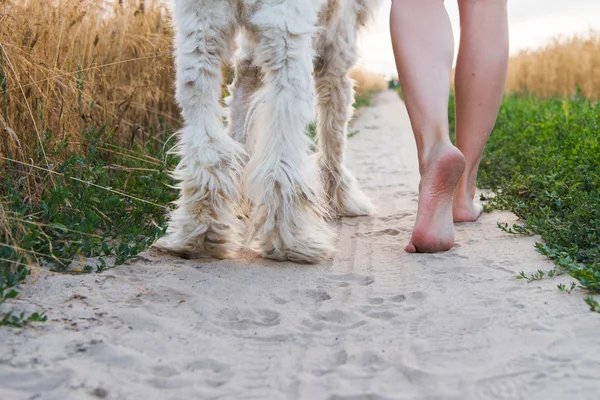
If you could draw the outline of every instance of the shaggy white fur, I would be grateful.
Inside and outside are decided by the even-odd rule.
[[[264,257],[301,262],[317,262],[330,256],[332,250],[332,234],[326,222],[330,210],[336,216],[368,215],[372,209],[371,203],[359,189],[357,182],[343,166],[344,149],[353,98],[352,82],[347,74],[356,61],[356,34],[381,0],[174,0],[173,18],[175,27],[177,78],[176,88],[178,101],[182,107],[185,126],[179,134],[178,153],[182,158],[175,172],[181,194],[169,223],[168,234],[155,244],[160,248],[183,255],[205,255],[223,258],[235,256],[243,242],[245,216],[249,215],[247,238]],[[236,76],[230,88],[228,132],[223,123],[224,111],[221,105],[221,64],[231,60],[234,38],[239,32],[240,38],[235,62]],[[316,157],[310,154],[310,142],[305,133],[306,125],[315,119],[315,105],[318,110],[318,132],[320,152]]]

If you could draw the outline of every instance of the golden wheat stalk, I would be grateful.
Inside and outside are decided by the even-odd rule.
[[[510,58],[507,82],[507,92],[534,94],[543,97],[573,96],[579,87],[583,96],[592,99],[600,99],[600,32],[591,31],[586,34],[578,35],[568,38],[556,38],[543,48],[536,50],[525,50]]]

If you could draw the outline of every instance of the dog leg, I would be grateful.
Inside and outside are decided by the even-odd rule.
[[[248,149],[251,147],[248,136],[251,127],[254,111],[251,107],[253,97],[263,84],[263,80],[261,68],[257,65],[255,60],[254,47],[243,35],[238,42],[239,49],[236,53],[235,58],[235,76],[234,80],[228,89],[231,95],[225,100],[230,110],[229,131],[232,138],[242,144]]]
[[[246,179],[248,194],[253,206],[250,222],[251,236],[258,240],[259,250],[264,257],[280,260],[313,263],[327,258],[332,252],[332,233],[324,220],[325,208],[324,196],[316,160],[310,153],[310,141],[306,134],[306,127],[314,118],[315,94],[312,73],[312,52],[311,45],[321,1],[284,0],[275,5],[264,5],[254,13],[249,24],[249,31],[255,35],[257,64],[262,67],[264,86],[257,93],[253,101],[257,109],[253,127],[256,144],[247,167]]]
[[[235,9],[229,1],[213,0],[175,0],[174,16],[177,76],[176,85],[177,99],[183,110],[184,126],[179,133],[177,152],[181,158],[174,174],[179,182],[180,196],[176,203],[177,207],[170,217],[167,235],[156,243],[156,247],[182,255],[203,255],[225,258],[234,256],[241,242],[240,235],[243,225],[239,218],[240,188],[243,160],[246,153],[241,145],[226,134],[223,124],[223,110],[220,104],[221,94],[221,63],[230,57],[235,29]]]
[[[317,113],[317,129],[320,151],[319,157],[322,177],[329,204],[334,215],[339,217],[348,216],[371,215],[374,209],[372,203],[360,189],[357,181],[344,166],[344,156],[346,144],[348,122],[353,113],[352,106],[354,100],[353,83],[348,74],[356,59],[356,27],[349,18],[341,18],[339,25],[321,37],[317,46],[319,54],[315,62],[315,79],[318,98]]]

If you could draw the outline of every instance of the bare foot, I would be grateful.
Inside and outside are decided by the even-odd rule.
[[[429,157],[431,161],[423,169],[420,184],[418,209],[417,216],[411,239],[405,250],[410,253],[421,252],[429,253],[449,250],[454,244],[454,232],[452,207],[454,192],[465,168],[465,158],[459,150],[448,142],[440,144],[437,148],[433,149]]]
[[[468,196],[459,196],[457,192],[454,198],[453,209],[452,208],[453,218],[454,222],[473,222],[478,220],[483,211],[483,206],[480,202],[475,202],[473,198],[469,198]]]
[[[474,201],[477,189],[476,184],[477,168],[473,169],[469,174],[467,166],[467,170],[463,175],[454,194],[453,205],[453,218],[454,222],[475,222],[483,212],[483,206],[481,203]]]

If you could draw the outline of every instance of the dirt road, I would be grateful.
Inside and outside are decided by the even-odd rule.
[[[485,214],[477,223],[457,225],[457,247],[450,252],[431,255],[411,255],[404,252],[416,213],[418,176],[415,146],[404,106],[392,91],[377,96],[375,106],[364,111],[353,126],[361,132],[349,141],[347,163],[379,210],[374,217],[343,220],[337,224],[337,254],[331,262],[316,266],[280,264],[259,259],[236,261],[183,260],[149,253],[140,260],[105,273],[76,276],[43,273],[36,284],[26,286],[20,307],[46,308],[50,321],[21,330],[0,329],[0,399],[29,399],[325,399],[597,399],[600,392],[600,319],[588,311],[581,294],[560,293],[555,286],[572,281],[568,276],[529,283],[515,279],[518,273],[554,267],[534,250],[535,237],[511,236],[496,228],[496,221],[514,223],[515,217],[508,213]]]

